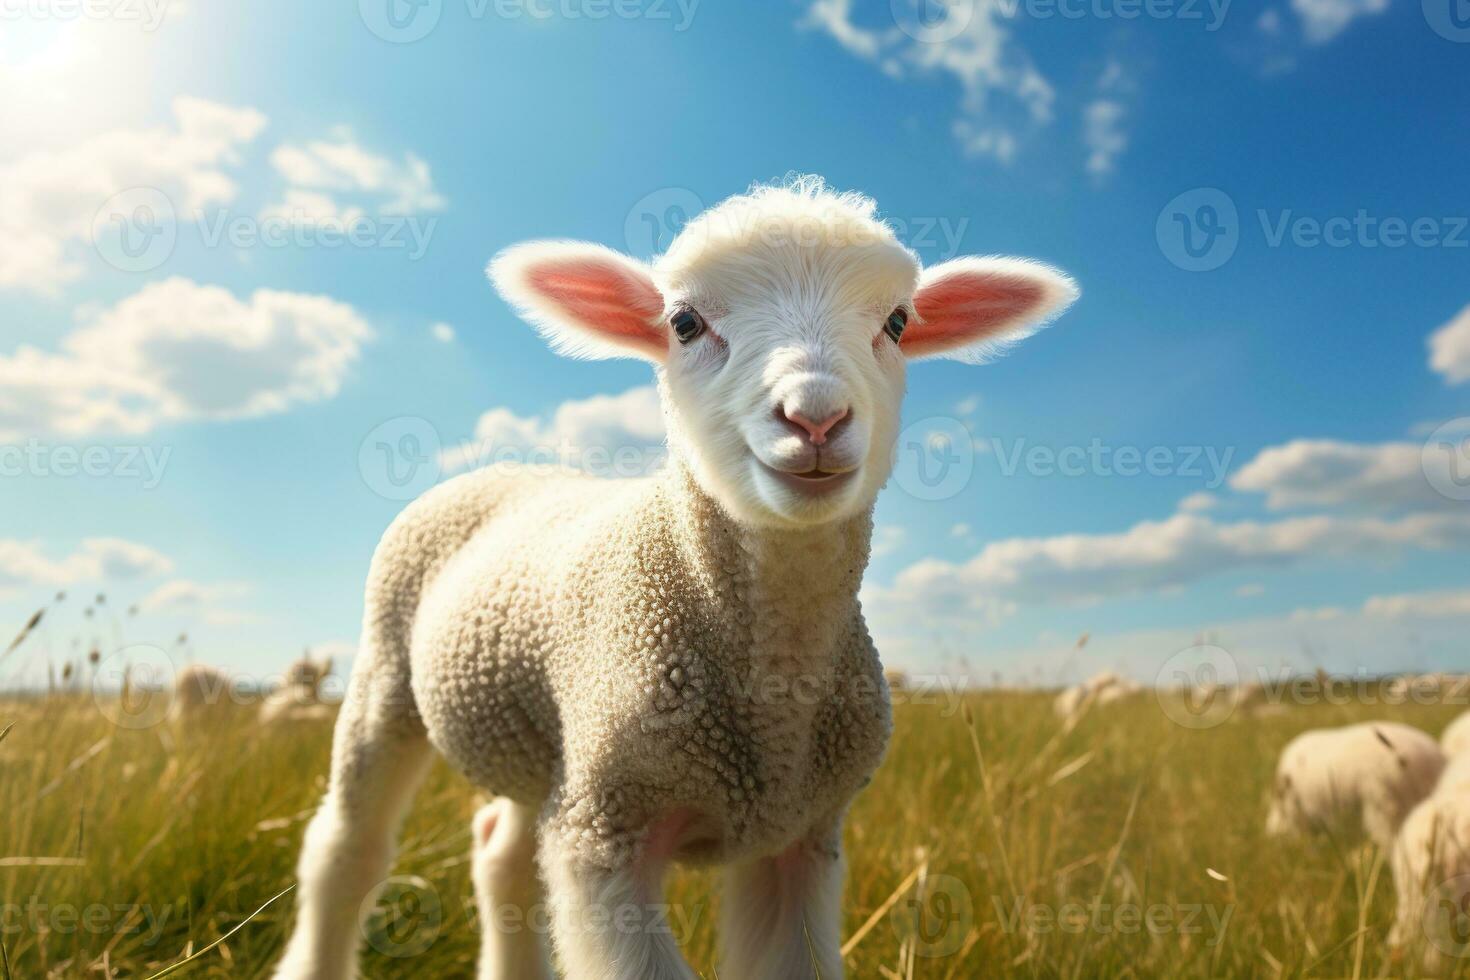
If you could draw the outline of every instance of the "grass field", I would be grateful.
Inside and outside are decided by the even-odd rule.
[[[1196,731],[1171,721],[1151,692],[1094,711],[1063,733],[1045,693],[996,692],[896,707],[896,732],[883,767],[853,808],[847,833],[850,868],[845,907],[850,977],[1347,976],[1406,975],[1384,944],[1395,905],[1391,879],[1373,849],[1265,840],[1261,832],[1275,754],[1301,729],[1374,718],[1401,719],[1436,734],[1461,709],[1443,706],[1301,705]],[[325,722],[264,734],[243,717],[209,732],[183,732],[165,724],[134,730],[111,723],[88,696],[0,702],[0,727],[14,723],[0,747],[0,888],[10,977],[146,977],[218,939],[290,883],[301,830],[322,789],[331,737]],[[465,861],[474,793],[441,765],[428,780],[409,819],[395,873],[403,877],[369,921],[365,977],[472,977],[477,938]],[[261,977],[280,949],[292,906],[288,895],[176,975]],[[712,977],[716,895],[706,874],[679,873],[669,890],[670,922],[696,967]]]

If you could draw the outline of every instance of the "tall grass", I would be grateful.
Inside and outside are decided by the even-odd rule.
[[[1276,755],[1288,738],[1309,727],[1388,717],[1438,732],[1458,710],[1440,706],[1303,706],[1194,731],[1171,722],[1151,694],[1091,711],[1070,731],[1057,723],[1045,693],[996,692],[968,695],[963,704],[900,704],[887,761],[853,808],[847,831],[849,874],[845,905],[848,973],[853,977],[1384,976],[1410,972],[1385,947],[1394,905],[1391,883],[1372,848],[1264,839],[1264,807]],[[320,722],[264,732],[240,715],[203,730],[117,728],[83,695],[0,701],[0,787],[0,901],[4,914],[3,969],[19,977],[149,977],[226,935],[290,883],[302,829],[322,790],[330,746],[330,725]],[[381,977],[472,977],[477,938],[466,863],[474,791],[439,765],[418,796],[402,840],[395,887],[370,922],[363,974]],[[292,906],[287,895],[175,976],[262,977],[282,945]],[[670,884],[671,924],[697,969],[713,977],[717,894],[710,873],[680,871]]]

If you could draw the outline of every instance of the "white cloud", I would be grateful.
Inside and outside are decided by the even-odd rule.
[[[88,137],[64,149],[32,152],[0,167],[0,287],[50,293],[83,273],[78,245],[89,241],[99,208],[114,195],[133,188],[156,188],[183,210],[232,202],[238,188],[224,168],[239,163],[238,151],[252,141],[266,125],[266,117],[254,109],[229,107],[181,96],[173,101],[174,127],[134,130],[115,130]]]
[[[964,398],[957,402],[954,409],[957,415],[964,416],[973,416],[979,409],[981,402],[980,396],[976,395],[972,395]]]
[[[930,621],[947,615],[960,619],[977,611],[991,616],[1013,603],[1088,603],[1114,597],[1163,592],[1235,570],[1284,567],[1317,558],[1391,557],[1410,549],[1434,550],[1470,548],[1470,514],[1416,514],[1393,520],[1320,516],[1294,518],[1271,523],[1247,521],[1222,525],[1202,516],[1179,514],[1160,522],[1142,522],[1121,533],[1008,539],[987,544],[974,558],[960,564],[931,558],[920,561],[899,572],[891,587],[871,587],[873,601],[907,609]]]
[[[1306,40],[1311,43],[1318,44],[1330,41],[1340,33],[1354,20],[1361,16],[1379,14],[1387,9],[1389,0],[1291,0],[1291,7],[1300,19]]]
[[[967,18],[962,26],[947,23],[935,26],[935,36],[924,41],[894,25],[879,29],[862,26],[853,21],[850,0],[813,0],[802,24],[822,30],[853,55],[874,64],[891,77],[902,80],[911,74],[949,76],[959,83],[962,93],[959,111],[952,130],[967,154],[989,156],[1006,163],[1014,157],[1019,144],[1018,132],[1050,123],[1055,94],[1050,83],[1037,70],[1030,57],[1003,26],[1000,0],[976,0],[972,3],[951,5],[947,16]]]
[[[311,227],[324,224],[348,227],[356,225],[364,219],[365,213],[361,207],[343,205],[329,195],[322,192],[289,187],[281,200],[262,209],[260,216],[261,221],[280,221],[295,227]]]
[[[139,609],[144,613],[183,616],[214,625],[236,625],[254,619],[248,614],[222,607],[220,603],[233,601],[249,593],[249,586],[239,582],[227,582],[206,584],[180,578],[163,583],[139,602]]]
[[[1189,494],[1178,503],[1178,510],[1185,513],[1202,513],[1215,509],[1219,504],[1218,498],[1211,493],[1204,490]]]
[[[617,395],[601,395],[565,401],[549,416],[520,416],[505,408],[494,408],[479,417],[472,442],[445,450],[440,461],[447,472],[507,461],[558,462],[617,475],[643,475],[662,458],[665,428],[657,392],[652,386],[638,386]]]
[[[438,322],[431,325],[430,331],[433,338],[443,343],[452,343],[456,338],[456,331],[450,324],[443,322]]]
[[[972,527],[967,523],[960,522],[953,525],[950,529],[950,533],[952,537],[964,539],[972,534]]]
[[[1089,103],[1084,110],[1083,140],[1088,152],[1086,171],[1095,177],[1102,177],[1114,172],[1117,157],[1125,150],[1128,144],[1128,138],[1122,127],[1125,110],[1121,103],[1113,99],[1101,98]]]
[[[270,213],[290,212],[293,193],[300,210],[309,214],[312,209],[337,218],[352,211],[342,211],[329,193],[350,194],[371,200],[374,209],[384,214],[405,215],[444,209],[447,201],[435,189],[428,164],[413,154],[407,152],[400,162],[360,146],[349,129],[337,128],[327,138],[300,145],[287,144],[274,149],[270,162],[291,186],[285,202],[267,209]]]
[[[1470,618],[1470,590],[1412,593],[1371,597],[1364,605],[1364,614],[1398,619],[1411,618]]]
[[[901,526],[883,525],[875,528],[872,539],[871,552],[872,556],[879,557],[895,552],[904,544],[907,538],[907,530]]]
[[[1456,317],[1436,331],[1428,340],[1431,353],[1431,367],[1446,378],[1449,383],[1454,384],[1470,381],[1470,306],[1466,306]]]
[[[224,289],[176,277],[150,284],[109,308],[93,312],[50,353],[24,345],[9,355],[0,355],[0,438],[47,431],[77,436],[98,431],[145,432],[164,422],[258,416],[284,411],[294,404],[333,397],[372,331],[353,308],[326,296],[259,290],[243,301]]]
[[[40,588],[59,588],[81,582],[143,578],[168,573],[172,568],[172,562],[159,552],[140,544],[117,538],[90,538],[82,541],[77,549],[60,558],[48,558],[39,542],[0,539],[0,592],[25,587]]]
[[[1424,453],[1422,444],[1403,442],[1361,444],[1330,440],[1298,440],[1263,450],[1229,480],[1233,490],[1265,493],[1267,506],[1274,509],[1308,506],[1342,506],[1380,510],[1458,508],[1463,506],[1436,491],[1426,476],[1426,468],[1438,478],[1449,481],[1451,460],[1448,453]]]

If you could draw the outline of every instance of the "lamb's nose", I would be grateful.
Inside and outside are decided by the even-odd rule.
[[[844,408],[821,421],[813,421],[798,411],[793,411],[783,407],[782,412],[786,420],[805,431],[812,444],[817,445],[823,445],[834,428],[848,416],[849,410]]]

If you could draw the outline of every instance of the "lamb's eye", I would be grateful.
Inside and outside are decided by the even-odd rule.
[[[908,316],[905,310],[897,307],[888,317],[884,325],[884,331],[895,343],[899,342],[907,322]]]
[[[688,344],[702,334],[706,328],[706,324],[702,316],[692,308],[684,307],[676,311],[670,318],[670,325],[681,344]]]

